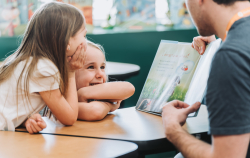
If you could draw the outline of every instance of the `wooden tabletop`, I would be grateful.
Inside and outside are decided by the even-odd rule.
[[[198,116],[196,117],[191,117],[187,119],[186,124],[182,127],[191,134],[196,134],[198,133],[207,132],[209,127],[208,114],[206,105],[202,105],[198,113]]]
[[[50,158],[60,158],[69,157],[80,158],[84,157],[88,158],[92,158],[119,157],[119,156],[124,157],[130,154],[130,156],[126,157],[132,157],[132,155],[136,156],[137,145],[133,143],[122,141],[109,140],[88,138],[76,137],[60,136],[44,134],[36,134],[30,135],[32,134],[22,132],[0,131],[0,141],[1,139],[0,148],[0,157],[3,158],[16,158],[14,157],[23,158],[33,157],[40,158],[38,157],[45,158],[43,157]],[[130,153],[135,153],[131,155]]]
[[[99,121],[92,122],[82,121],[78,121],[72,126],[67,126],[59,125],[51,121],[47,118],[43,118],[47,124],[47,128],[40,132],[41,133],[68,135],[88,137],[95,137],[108,139],[112,139],[125,140],[133,142],[137,144],[139,148],[138,150],[144,152],[151,150],[153,151],[161,147],[163,151],[167,150],[171,151],[173,148],[172,144],[167,141],[165,137],[161,116],[150,114],[136,110],[134,106],[130,108],[119,109],[106,116],[103,120]],[[202,105],[197,116],[197,117],[188,118],[185,125],[183,127],[185,130],[192,134],[200,133],[208,131],[208,118],[206,106]],[[16,130],[22,130],[21,128]]]
[[[162,120],[161,116],[150,114],[136,110],[134,106],[129,108],[119,109],[107,115],[103,120],[99,121],[92,122],[84,121],[78,121],[72,126],[64,126],[54,122],[45,117],[43,117],[48,127],[39,133],[48,133],[79,136],[98,137],[105,138],[126,140],[133,141],[147,141],[165,138],[164,131],[162,124]],[[206,106],[202,105],[198,114],[197,117],[192,117],[187,119],[186,124],[182,127],[191,134],[206,132],[208,131],[208,118]]]

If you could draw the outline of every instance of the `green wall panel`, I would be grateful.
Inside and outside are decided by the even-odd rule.
[[[21,42],[22,38],[20,37],[1,37],[0,40],[0,61],[5,60],[3,59],[7,57],[6,56],[14,52],[17,48]]]

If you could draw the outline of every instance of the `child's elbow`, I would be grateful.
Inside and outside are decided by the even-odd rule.
[[[97,109],[92,113],[91,120],[91,121],[95,121],[102,120],[107,114],[108,113],[103,113],[105,112],[99,109]]]
[[[135,93],[135,89],[134,85],[131,84],[131,96]]]
[[[127,90],[126,90],[128,97],[129,97],[133,95],[135,91],[135,87],[133,86],[134,85],[128,82],[127,81],[125,86]]]
[[[74,117],[70,118],[62,122],[60,122],[67,126],[72,126],[77,120],[77,118],[72,118]]]

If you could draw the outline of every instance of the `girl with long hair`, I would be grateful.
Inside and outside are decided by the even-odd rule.
[[[65,125],[71,125],[77,120],[78,112],[78,99],[75,78],[75,71],[83,67],[85,52],[87,48],[86,37],[85,19],[80,10],[71,5],[57,2],[52,2],[44,5],[36,11],[29,22],[20,46],[13,54],[6,58],[0,68],[0,130],[10,130],[14,132],[15,128],[23,124],[30,133],[36,133],[47,126],[40,117],[34,114],[38,112],[47,105],[51,111],[60,122]],[[27,119],[33,121],[26,122]]]

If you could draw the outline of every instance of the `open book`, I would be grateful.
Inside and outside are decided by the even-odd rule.
[[[154,60],[147,78],[140,96],[135,109],[142,111],[159,115],[161,115],[162,107],[168,102],[174,100],[178,100],[183,101],[191,105],[198,101],[201,102],[204,96],[206,90],[207,82],[210,70],[210,66],[215,53],[219,47],[221,40],[219,39],[208,45],[204,54],[205,55],[200,55],[196,50],[191,47],[191,43],[182,43],[174,41],[170,41],[162,40],[160,44]],[[196,116],[198,112],[196,112],[189,115],[189,117]]]

